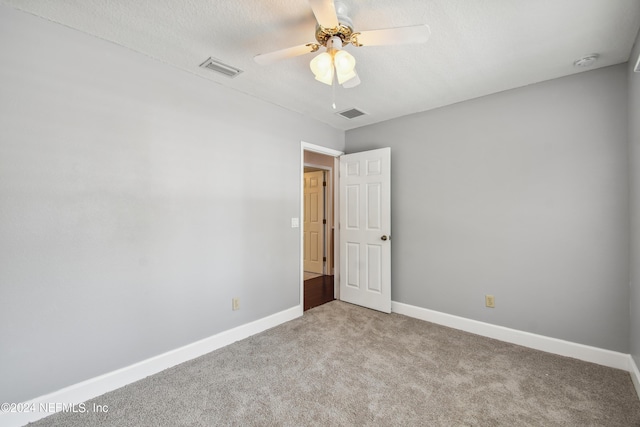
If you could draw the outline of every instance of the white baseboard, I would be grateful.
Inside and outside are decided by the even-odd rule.
[[[448,314],[397,302],[392,302],[392,312],[423,320],[487,337],[551,353],[628,371],[630,367],[629,363],[630,355],[613,351],[562,340],[495,325]]]
[[[12,427],[26,424],[48,416],[57,411],[62,410],[62,405],[73,405],[81,403],[139,380],[174,366],[198,357],[301,316],[303,312],[302,306],[297,306],[234,328],[134,364],[76,384],[20,404],[29,408],[33,411],[20,413],[12,412],[0,412],[0,426]]]
[[[629,364],[629,370],[633,384],[637,393],[639,398],[640,398],[640,372],[632,356],[630,354],[629,359],[630,357]]]

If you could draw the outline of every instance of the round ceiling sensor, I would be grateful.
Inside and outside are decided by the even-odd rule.
[[[591,54],[583,57],[575,61],[573,65],[577,67],[584,67],[582,68],[588,67],[592,65],[596,62],[599,57],[599,54]]]

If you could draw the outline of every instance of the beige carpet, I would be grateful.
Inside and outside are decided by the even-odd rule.
[[[350,426],[355,425],[390,426],[640,426],[640,403],[627,372],[541,352],[481,337],[395,314],[387,315],[341,302],[335,301],[308,311],[300,318],[92,400],[88,404],[109,405],[107,414],[56,414],[34,424],[40,426],[202,426],[224,425],[245,426]]]

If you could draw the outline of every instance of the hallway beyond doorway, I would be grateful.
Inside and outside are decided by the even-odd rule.
[[[320,276],[304,281],[304,311],[308,310],[334,300],[334,276]]]

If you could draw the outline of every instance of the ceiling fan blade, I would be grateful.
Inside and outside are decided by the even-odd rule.
[[[358,46],[393,45],[396,44],[403,44],[424,43],[428,41],[430,34],[430,30],[428,25],[415,25],[417,26],[399,27],[386,29],[363,31],[357,33],[356,38]]]
[[[317,21],[322,27],[327,28],[336,28],[339,24],[333,0],[308,0]]]
[[[280,60],[297,56],[316,51],[318,50],[317,44],[313,43],[308,43],[310,44],[300,45],[272,52],[263,54],[259,54],[253,57],[255,62],[261,65],[268,65]]]

